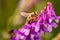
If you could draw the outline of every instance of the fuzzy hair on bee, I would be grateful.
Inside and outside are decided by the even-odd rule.
[[[27,24],[31,21],[37,21],[38,19],[38,13],[37,12],[33,12],[29,14],[27,18],[26,23]]]

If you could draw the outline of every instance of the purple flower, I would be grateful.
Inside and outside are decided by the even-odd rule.
[[[60,16],[56,16],[55,12],[52,6],[52,3],[50,2],[48,2],[47,5],[48,6],[43,9],[45,10],[42,10],[39,16],[39,20],[38,20],[40,25],[40,29],[44,31],[45,32],[52,32],[52,28],[57,28],[57,23],[59,22]],[[55,21],[55,22],[54,23],[54,21]]]
[[[54,10],[52,6],[52,3],[48,2],[47,6],[48,4],[47,9],[49,15],[50,13],[51,18],[55,20],[57,24],[59,21],[59,17],[57,16],[56,15]]]
[[[32,22],[30,19],[29,23],[24,25],[21,29],[17,30],[14,31],[16,35],[15,40],[42,40],[42,35],[43,37],[45,31],[47,33],[48,32],[52,32],[53,27],[54,28],[57,28],[57,23],[59,22],[60,16],[56,16],[55,12],[52,6],[52,3],[50,2],[48,2],[46,7],[41,11],[38,17],[38,20],[36,22],[32,20]],[[12,38],[12,40],[13,40],[13,39]]]
[[[33,22],[32,25],[27,25],[29,24],[24,25],[23,28],[19,29],[20,30],[15,31],[16,35],[16,40],[41,40],[41,36],[42,36],[44,32],[43,31],[37,32],[36,33],[35,29],[38,30],[35,28],[35,24]],[[40,33],[41,33],[41,34],[40,35]]]

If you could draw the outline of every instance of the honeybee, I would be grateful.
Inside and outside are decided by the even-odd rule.
[[[37,22],[38,18],[38,16],[37,12],[32,12],[32,13],[28,15],[27,19],[25,24],[29,24],[30,20],[31,21]]]

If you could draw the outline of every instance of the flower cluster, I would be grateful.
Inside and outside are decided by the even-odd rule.
[[[59,22],[60,16],[56,16],[55,12],[54,12],[54,9],[53,10],[52,3],[50,2],[47,3],[47,6],[40,12],[40,14],[38,15],[38,18],[36,19],[36,14],[33,15],[31,16],[34,18],[29,21],[29,23],[25,24],[21,29],[18,30],[14,30],[15,34],[16,34],[16,36],[14,40],[42,40],[42,37],[44,35],[44,32],[48,33],[47,32],[52,32],[52,28],[57,28],[57,23]],[[35,21],[35,19],[38,21]],[[10,39],[13,40],[13,39]],[[37,20],[38,19],[38,20]]]

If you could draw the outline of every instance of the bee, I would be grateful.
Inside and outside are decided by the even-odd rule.
[[[32,13],[28,15],[26,22],[27,25],[30,21],[32,21],[37,22],[38,20],[38,13],[36,12],[32,12]]]

